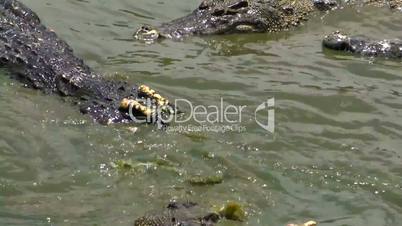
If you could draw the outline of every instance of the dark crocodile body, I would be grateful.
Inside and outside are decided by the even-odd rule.
[[[296,1],[286,0],[204,0],[193,12],[188,15],[160,25],[155,28],[148,26],[144,26],[136,32],[136,38],[148,40],[148,39],[169,38],[179,40],[192,35],[202,35],[221,34],[259,32],[273,32],[285,30],[299,25],[307,19],[308,14],[314,10],[315,6],[313,0],[300,0]]]
[[[287,30],[293,27],[299,26],[305,21],[309,19],[317,11],[327,11],[345,7],[349,5],[372,5],[381,7],[386,6],[392,9],[397,9],[402,7],[402,0],[304,0],[203,0],[199,6],[191,13],[185,16],[163,24],[154,28],[150,26],[146,25],[140,28],[136,33],[137,39],[152,40],[160,38],[169,38],[179,40],[192,35],[204,35],[219,34],[261,32],[274,32]]]
[[[392,59],[402,59],[402,40],[380,40],[382,41],[371,40],[367,38],[354,36],[348,36],[339,32],[335,32],[329,35],[324,38],[323,42],[323,46],[330,49],[348,52],[352,53],[366,57],[378,57]]]
[[[139,97],[138,87],[122,81],[113,81],[107,80],[94,72],[79,58],[74,55],[73,51],[68,44],[60,39],[54,32],[42,25],[38,16],[23,4],[15,0],[0,0],[0,66],[8,68],[12,76],[19,80],[30,87],[41,90],[49,94],[57,94],[74,97],[82,113],[86,113],[93,117],[96,121],[103,123],[114,123],[129,122],[130,118],[127,112],[119,110],[120,102],[123,98],[135,99]]]
[[[204,211],[196,203],[188,202],[181,202],[183,203],[175,202],[170,202],[167,206],[163,211],[156,214],[149,214],[145,216],[139,218],[134,221],[134,226],[212,226],[216,224],[221,218],[218,214],[214,213],[203,214]]]
[[[296,0],[203,0],[199,6],[190,14],[167,23],[164,23],[154,28],[148,25],[141,27],[135,34],[136,38],[151,42],[161,38],[168,38],[176,40],[182,40],[183,38],[195,35],[213,35],[235,33],[266,32],[274,32],[288,30],[294,27],[300,26],[303,22],[308,20],[315,12],[335,10],[351,5],[357,6],[368,5],[380,7],[387,7],[394,10],[402,10],[402,0]],[[339,50],[344,50],[367,56],[377,56],[391,58],[400,58],[399,41],[371,41],[367,39],[359,38],[349,38],[352,48]],[[329,35],[323,43],[325,47],[336,49],[337,45],[333,42],[336,38],[332,39],[332,45],[328,39],[335,36]],[[342,40],[338,44],[346,42]],[[355,43],[362,42],[358,45]]]

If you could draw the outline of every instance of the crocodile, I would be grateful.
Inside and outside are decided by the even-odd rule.
[[[229,202],[221,208],[216,212],[208,212],[204,211],[202,207],[196,203],[187,201],[187,202],[170,201],[167,207],[161,212],[148,214],[138,218],[134,222],[134,226],[212,226],[216,225],[219,221],[223,219],[240,222],[244,221],[246,214],[240,205],[234,202]]]
[[[155,214],[153,213],[137,218],[134,222],[134,226],[175,226],[179,225],[186,226],[212,226],[216,224],[220,220],[221,216],[216,213],[211,213],[203,214],[199,205],[195,203],[191,202],[181,202],[171,201],[167,206],[161,213],[159,212]]]
[[[315,12],[335,10],[350,5],[370,5],[380,7],[388,7],[394,10],[402,10],[402,0],[296,0],[203,0],[199,6],[188,15],[160,25],[155,27],[148,25],[141,26],[134,34],[135,38],[148,42],[153,42],[160,39],[166,38],[176,40],[182,40],[187,37],[197,35],[213,35],[237,33],[268,32],[272,32],[285,31],[299,26],[313,16]],[[384,56],[388,58],[400,58],[401,53],[400,44],[402,41],[392,40],[375,41],[367,39],[354,37],[348,37],[335,33],[325,37],[323,41],[323,46],[331,49],[348,51],[367,56]],[[351,44],[345,46],[348,41]]]
[[[78,105],[81,112],[90,115],[94,120],[103,124],[116,123],[127,123],[144,116],[148,119],[157,119],[160,117],[147,117],[155,112],[166,112],[153,110],[163,105],[171,107],[167,100],[148,87],[128,83],[124,81],[107,80],[101,75],[95,72],[79,58],[75,56],[71,47],[57,36],[53,31],[42,24],[37,14],[17,0],[0,0],[0,66],[8,69],[10,76],[22,82],[25,86],[42,91],[47,94],[58,94],[64,97],[72,97],[73,103]]]
[[[124,81],[107,80],[102,75],[95,72],[80,58],[74,55],[72,48],[53,31],[42,24],[37,14],[23,4],[16,0],[0,0],[0,66],[7,68],[11,76],[25,84],[25,86],[42,91],[47,94],[56,94],[66,97],[72,97],[82,113],[88,114],[96,121],[103,123],[126,123],[134,121],[132,115],[159,119],[165,114],[174,114],[175,110],[168,100],[147,86],[131,84]],[[314,9],[325,10],[336,8],[338,4],[330,0],[318,0],[312,1],[304,0],[294,1],[284,0],[280,1],[268,0],[206,0],[192,14],[163,25],[156,30],[145,25],[136,34],[146,39],[156,39],[163,37],[178,39],[191,35],[220,34],[243,32],[273,32],[288,29],[293,26],[300,25]],[[163,214],[155,214],[141,217],[135,220],[134,226],[168,226],[173,225],[200,226],[210,226],[215,224],[222,218],[233,219],[233,215],[228,209],[235,211],[239,209],[235,206],[230,206],[217,213],[207,213],[194,216],[194,210],[198,205],[194,203],[175,203],[169,203]],[[368,53],[372,49],[378,52],[385,44],[379,46],[372,42],[345,36],[340,33],[336,33],[326,38],[324,44],[332,48],[360,53]],[[401,44],[389,41],[390,49],[401,48]]]
[[[163,38],[168,38],[176,40],[182,40],[183,38],[195,35],[204,35],[259,32],[275,32],[285,30],[299,25],[304,21],[308,19],[308,15],[315,9],[313,0],[300,0],[296,1],[286,0],[204,0],[193,12],[188,15],[160,25],[155,27],[148,25],[144,25],[135,32],[135,37],[140,40],[151,41]]]
[[[368,38],[364,37],[354,36],[349,36],[339,31],[338,31],[326,36],[323,41],[323,46],[327,48],[335,50],[348,52],[370,58],[379,57],[389,59],[402,59],[402,40],[394,39],[396,40],[372,40]]]

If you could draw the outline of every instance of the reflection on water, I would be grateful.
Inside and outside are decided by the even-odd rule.
[[[131,39],[134,30],[141,24],[157,24],[188,13],[197,5],[199,1],[97,1],[41,0],[25,2],[35,10],[46,24],[72,45],[77,55],[83,57],[89,65],[109,77],[150,85],[171,99],[184,98],[197,105],[217,105],[222,97],[227,104],[250,106],[244,113],[246,119],[254,119],[254,108],[271,97],[275,97],[276,132],[272,135],[268,133],[251,120],[241,122],[248,131],[241,133],[194,133],[190,132],[170,133],[158,130],[152,125],[138,126],[138,130],[122,125],[100,126],[79,113],[76,107],[56,96],[48,96],[26,88],[5,76],[0,77],[0,225],[132,225],[133,219],[152,209],[160,210],[171,198],[197,201],[207,207],[234,200],[244,204],[249,212],[248,224],[253,225],[284,225],[288,222],[316,219],[324,225],[398,225],[402,221],[401,108],[402,83],[399,62],[380,62],[322,50],[320,40],[326,34],[338,29],[354,34],[363,34],[375,38],[400,37],[402,14],[389,14],[387,10],[369,8],[361,10],[347,9],[319,17],[292,31],[275,34],[263,34],[196,37],[180,42],[167,40],[150,45]],[[129,160],[140,163],[150,163],[157,159],[169,162],[174,168],[154,165],[129,174],[121,174],[110,166],[117,160]],[[194,175],[212,176],[218,173],[223,175],[223,183],[207,186],[194,186],[188,183],[188,177]],[[183,105],[182,110],[188,114],[189,108]]]

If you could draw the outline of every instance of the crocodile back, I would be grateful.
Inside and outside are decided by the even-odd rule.
[[[91,74],[89,67],[85,65],[81,59],[73,55],[73,51],[67,43],[62,40],[52,31],[41,24],[38,16],[23,4],[15,0],[0,0],[0,64],[9,68],[17,78],[21,80],[28,85],[33,87],[51,92],[56,91],[58,82],[63,80],[74,85],[74,79]]]

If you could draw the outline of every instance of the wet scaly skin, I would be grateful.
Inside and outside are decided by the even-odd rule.
[[[236,33],[267,32],[275,32],[287,30],[290,28],[299,26],[311,17],[315,11],[326,11],[341,8],[347,5],[359,5],[364,4],[382,7],[386,6],[392,9],[397,9],[402,7],[402,0],[392,0],[388,1],[378,0],[361,1],[357,0],[346,1],[328,0],[300,0],[296,1],[290,0],[204,0],[193,12],[187,15],[169,22],[154,27],[149,25],[144,25],[135,33],[135,37],[140,40],[151,42],[163,38],[168,38],[176,40],[182,40],[183,38],[195,35],[210,35]]]
[[[348,52],[366,57],[379,57],[389,59],[402,59],[402,40],[380,40],[382,41],[371,40],[365,37],[349,36],[338,31],[326,36],[323,41],[323,47],[335,50]]]
[[[363,4],[400,10],[402,9],[402,0],[388,0],[390,1],[376,0],[363,1],[355,0],[348,1],[328,0],[300,0],[296,1],[290,0],[204,0],[193,12],[187,15],[156,27],[145,25],[138,30],[135,35],[136,38],[147,42],[152,42],[159,39],[168,38],[178,40],[195,35],[211,35],[235,33],[268,32],[275,32],[287,30],[293,27],[299,26],[311,17],[315,11],[327,11],[337,9],[349,5],[361,5]],[[401,58],[400,41],[396,40],[371,41],[367,39],[354,37],[343,41],[341,35],[333,34],[327,36],[323,42],[324,46],[329,48],[348,51],[371,57],[376,56],[391,58]]]
[[[22,82],[27,86],[32,88],[41,90],[48,94],[56,94],[73,97],[74,101],[78,104],[82,113],[89,114],[94,120],[104,124],[117,123],[127,123],[133,121],[126,109],[120,109],[121,101],[126,98],[133,100],[142,100],[145,98],[137,85],[128,83],[123,81],[116,81],[106,80],[100,75],[91,70],[82,60],[74,55],[73,51],[69,45],[58,37],[54,32],[42,25],[38,16],[23,4],[16,0],[0,0],[0,66],[5,67],[10,71],[12,76]],[[167,100],[158,94],[152,97],[158,99],[153,105],[159,104],[167,104]],[[137,111],[141,115],[147,112]]]

